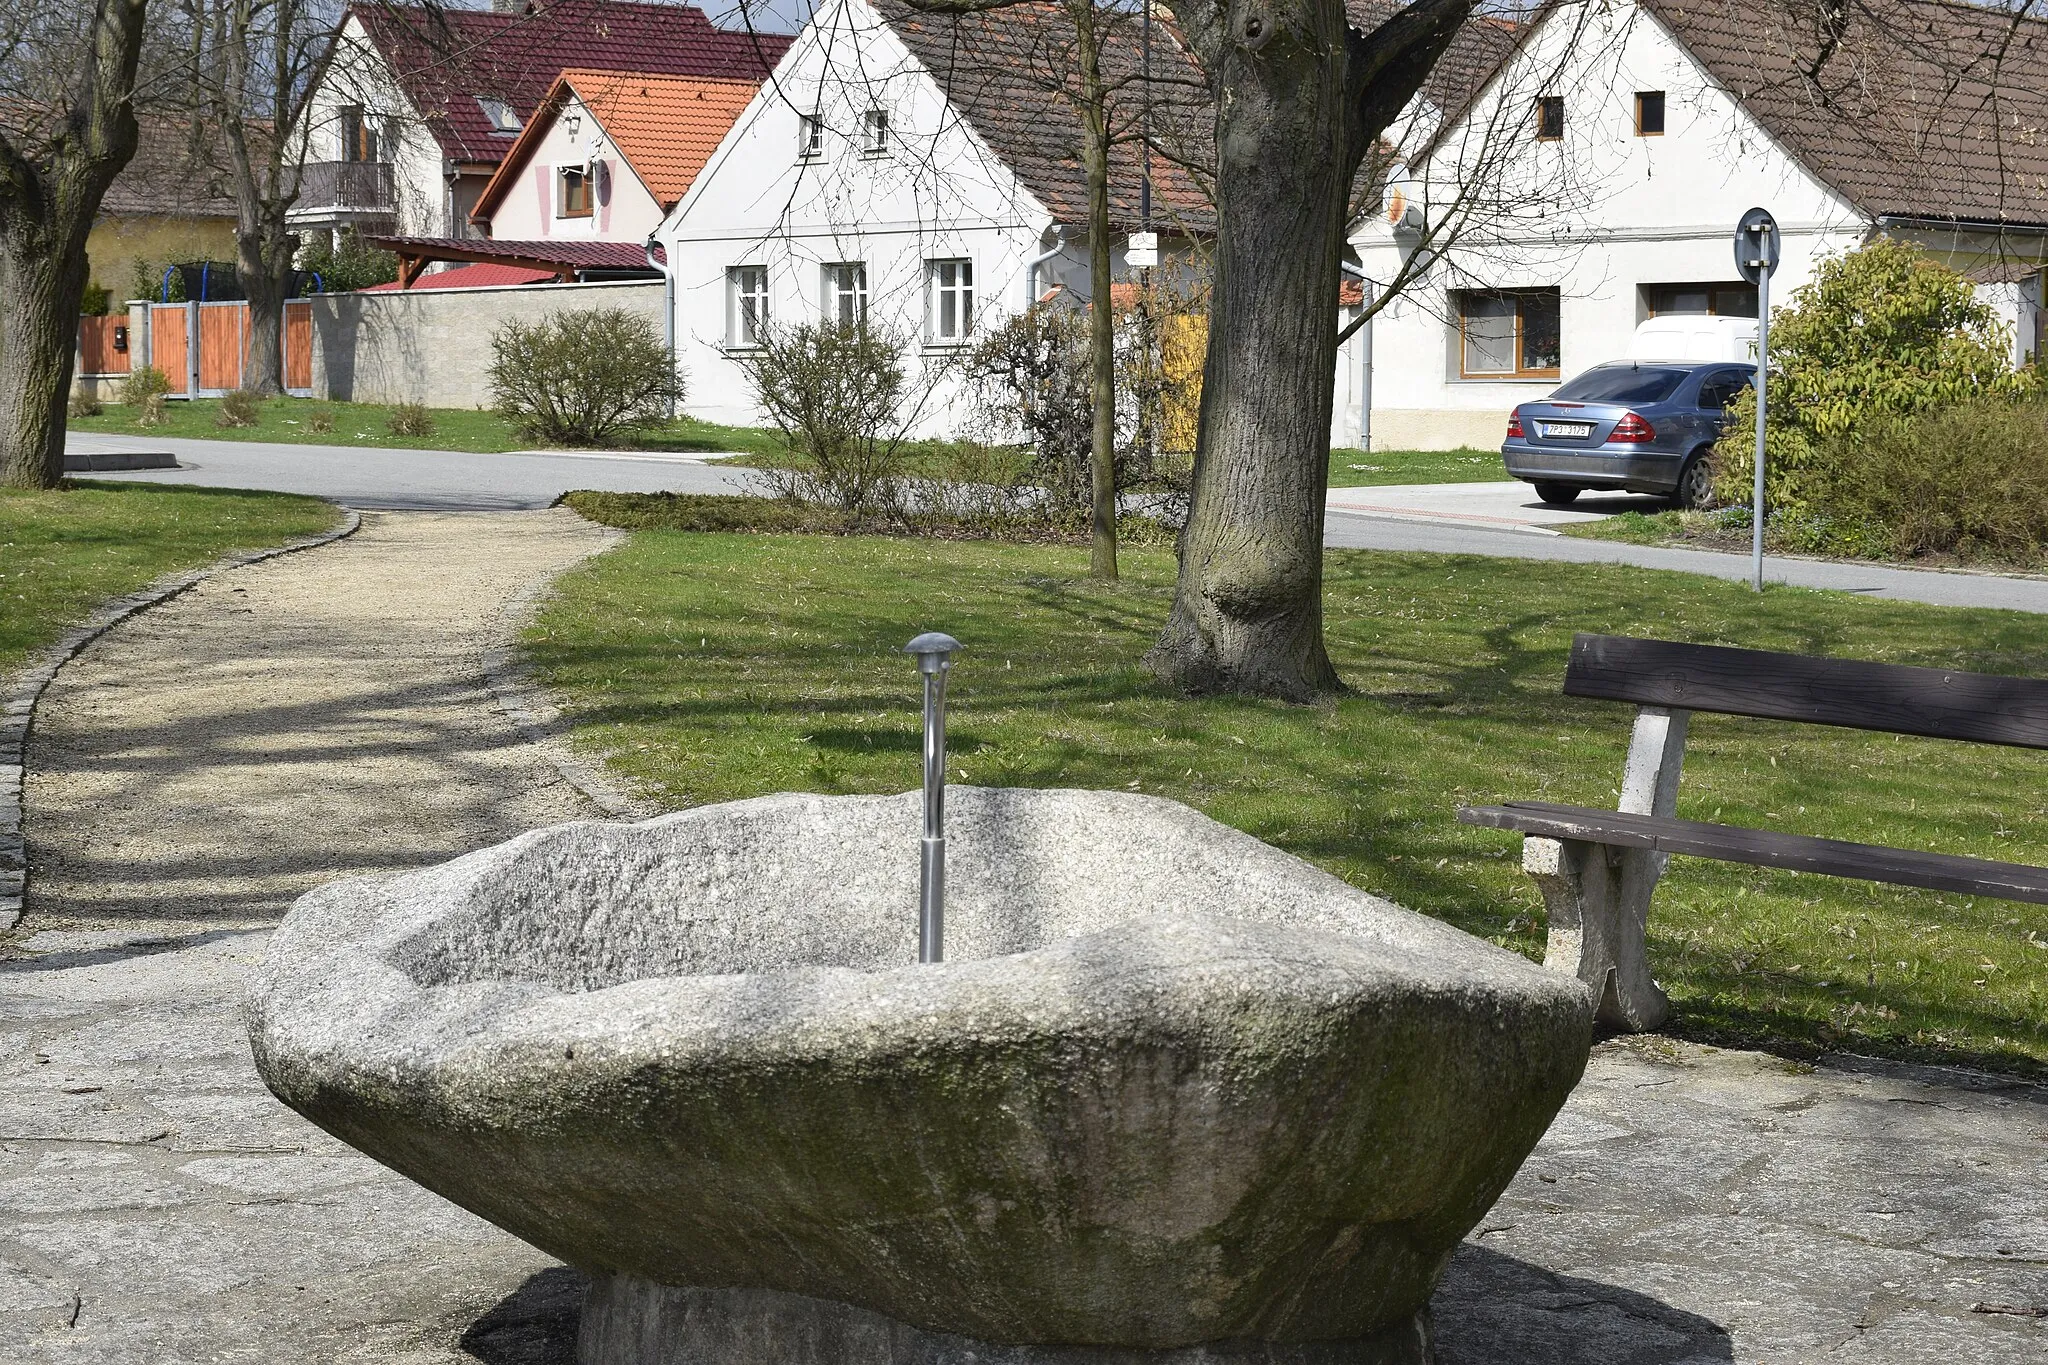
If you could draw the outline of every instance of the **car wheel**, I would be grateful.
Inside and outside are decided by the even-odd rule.
[[[1671,500],[1677,508],[1689,510],[1705,510],[1713,504],[1713,474],[1706,455],[1703,451],[1689,459],[1681,472]]]
[[[1583,490],[1577,486],[1548,482],[1536,482],[1534,487],[1539,500],[1545,504],[1563,506],[1573,503]]]

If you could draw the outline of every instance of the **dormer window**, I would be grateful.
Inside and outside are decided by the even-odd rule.
[[[887,110],[871,109],[866,112],[864,125],[863,154],[871,157],[887,152],[889,140],[889,116]]]
[[[799,115],[798,155],[801,160],[819,157],[823,154],[823,121],[816,115]]]
[[[477,96],[477,103],[490,123],[493,135],[514,136],[522,130],[524,124],[508,104],[500,100]]]

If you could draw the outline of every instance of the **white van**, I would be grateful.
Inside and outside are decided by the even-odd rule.
[[[1654,317],[1638,325],[1624,358],[1628,360],[1754,363],[1757,355],[1758,326],[1757,319],[1696,314],[1670,314]]]

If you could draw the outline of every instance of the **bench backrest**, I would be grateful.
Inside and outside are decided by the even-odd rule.
[[[1581,633],[1575,636],[1563,691],[1567,694],[1649,705],[2034,748],[2048,748],[2048,682],[2032,679],[1753,650]]]

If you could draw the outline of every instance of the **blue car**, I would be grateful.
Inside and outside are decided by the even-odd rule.
[[[1511,414],[1502,453],[1508,474],[1533,484],[1541,502],[1566,505],[1588,488],[1662,494],[1683,508],[1701,508],[1711,503],[1711,475],[1706,458],[1721,432],[1725,405],[1754,382],[1754,366],[1721,362],[1616,361],[1594,367],[1569,381],[1544,400],[1521,404]]]

